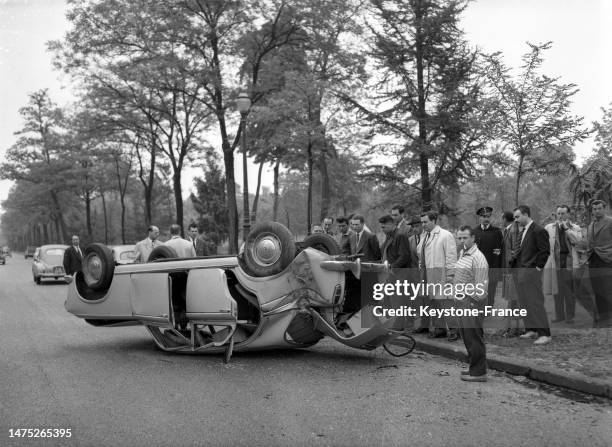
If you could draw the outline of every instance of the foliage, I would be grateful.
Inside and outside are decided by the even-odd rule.
[[[529,43],[530,50],[522,58],[523,62],[519,76],[514,76],[511,70],[503,62],[498,52],[486,56],[486,73],[491,85],[491,92],[497,102],[493,113],[496,124],[496,137],[503,142],[503,153],[507,154],[506,163],[515,173],[515,204],[519,204],[519,190],[522,177],[526,174],[554,175],[566,171],[574,156],[571,148],[574,143],[582,141],[590,132],[582,127],[583,118],[570,115],[571,99],[578,91],[575,85],[570,83],[566,84],[559,82],[559,78],[552,78],[539,72],[543,61],[543,52],[551,48],[551,42],[538,45]]]

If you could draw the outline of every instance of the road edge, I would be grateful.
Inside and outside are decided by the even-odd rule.
[[[496,354],[487,354],[487,360],[488,368],[514,375],[521,375],[533,380],[605,398],[612,399],[612,384],[603,380],[586,376],[578,373],[561,372],[550,367],[541,366],[534,363]],[[432,354],[467,362],[467,353],[462,343],[451,345],[447,342],[418,335],[414,336],[416,343],[416,349]]]

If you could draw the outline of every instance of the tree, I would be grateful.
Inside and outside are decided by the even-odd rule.
[[[225,183],[225,177],[217,162],[217,158],[213,152],[209,151],[206,155],[206,165],[204,171],[204,178],[196,178],[194,181],[196,189],[196,193],[192,193],[190,197],[195,209],[199,215],[199,227],[203,229],[208,235],[215,234],[217,240],[216,242],[226,240],[229,236],[228,226],[229,220],[229,214],[226,206]]]
[[[502,150],[510,155],[505,162],[515,171],[515,205],[519,204],[519,191],[522,179],[527,173],[553,174],[565,171],[573,160],[574,155],[571,148],[574,143],[581,141],[589,135],[589,131],[582,127],[583,118],[570,114],[571,99],[578,91],[575,84],[559,82],[559,78],[553,78],[539,73],[543,60],[543,52],[551,48],[551,42],[537,45],[529,43],[530,51],[523,56],[521,70],[518,76],[514,76],[509,68],[501,61],[500,52],[485,56],[487,65],[486,72],[496,104],[492,114],[496,123],[496,136],[503,143]]]
[[[585,211],[590,215],[590,201],[596,199],[601,199],[611,203],[612,201],[612,105],[608,109],[602,108],[603,116],[602,121],[593,123],[594,125],[596,147],[594,153],[589,157],[581,168],[572,163],[571,167],[571,171],[569,189],[572,194],[574,205],[583,206]]]
[[[373,64],[371,71],[377,74],[364,87],[369,93],[364,100],[359,101],[352,97],[343,95],[345,102],[359,111],[372,125],[374,131],[393,138],[392,142],[384,143],[385,153],[395,155],[398,161],[393,168],[378,167],[378,171],[386,182],[406,182],[406,186],[419,189],[423,209],[433,208],[434,191],[439,182],[452,182],[473,175],[484,152],[488,126],[481,91],[481,81],[476,70],[477,53],[469,48],[458,25],[460,15],[467,5],[464,1],[418,0],[370,0],[373,19],[369,26],[372,37],[368,50]],[[419,178],[420,188],[414,183],[413,178]]]
[[[68,241],[68,232],[64,217],[64,212],[60,195],[64,191],[68,189],[69,172],[71,168],[70,162],[62,154],[64,141],[61,128],[62,112],[50,99],[47,90],[39,90],[29,95],[28,105],[19,109],[24,121],[24,127],[15,134],[19,136],[17,142],[6,152],[6,162],[1,165],[2,178],[10,179],[16,181],[25,181],[38,185],[45,185],[50,201],[48,205],[50,218],[56,223],[61,232],[63,240]]]

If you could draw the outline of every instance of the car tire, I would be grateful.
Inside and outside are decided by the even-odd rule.
[[[290,337],[293,342],[302,345],[312,346],[323,338],[324,334],[316,329],[315,329],[313,317],[307,312],[298,312],[289,325],[286,332]]]
[[[304,239],[302,243],[303,249],[308,248],[313,248],[327,254],[332,256],[341,254],[341,248],[333,237],[327,234],[312,234]]]
[[[37,285],[41,285],[41,278],[39,277],[34,277],[34,280]]]
[[[290,265],[294,258],[296,249],[294,238],[290,231],[286,227],[279,223],[275,222],[269,222],[256,225],[249,233],[244,244],[244,251],[239,255],[238,260],[241,269],[250,276],[258,277],[262,277],[274,275],[283,271]]]
[[[97,243],[92,243],[85,248],[83,256],[82,269],[84,284],[90,289],[96,291],[105,291],[109,288],[113,278],[115,265],[114,259],[111,250],[103,244]]]
[[[162,259],[170,259],[179,257],[175,250],[171,247],[162,245],[153,249],[146,262],[153,262]]]

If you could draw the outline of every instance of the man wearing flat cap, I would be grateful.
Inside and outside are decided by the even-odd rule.
[[[479,218],[479,225],[474,228],[475,240],[478,248],[484,255],[489,266],[489,277],[487,305],[494,306],[495,293],[499,279],[499,273],[502,266],[502,258],[501,253],[504,241],[503,233],[500,228],[496,227],[491,224],[491,219],[493,208],[489,206],[483,206],[476,211]]]

